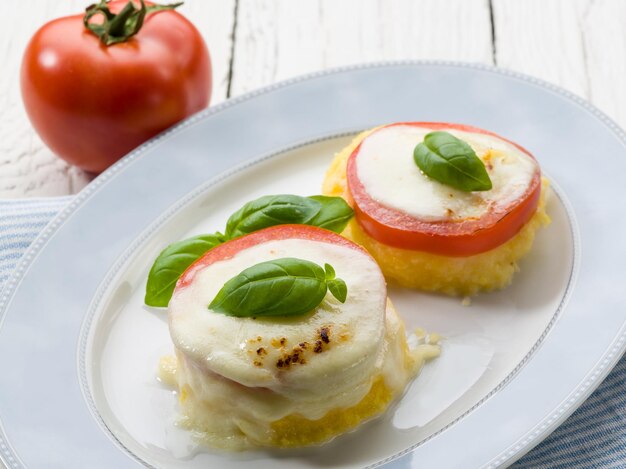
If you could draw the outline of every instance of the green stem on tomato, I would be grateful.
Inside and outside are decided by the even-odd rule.
[[[87,7],[83,20],[85,28],[98,37],[107,46],[127,41],[133,36],[138,33],[143,25],[146,16],[151,13],[163,10],[172,10],[183,4],[182,2],[164,5],[154,5],[146,6],[144,0],[140,0],[140,8],[136,7],[132,0],[129,0],[122,10],[116,14],[111,12],[108,6],[109,0],[100,0],[99,3]],[[95,23],[90,20],[97,15],[102,15],[103,19],[103,23]]]
[[[111,37],[119,37],[124,36],[129,19],[132,17],[136,10],[133,4],[129,1],[122,10],[109,21],[108,26],[108,35]],[[146,8],[142,1],[142,8]]]

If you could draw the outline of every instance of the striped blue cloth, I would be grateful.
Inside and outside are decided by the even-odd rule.
[[[551,435],[533,450],[515,464],[513,468],[548,468],[552,469],[571,468],[626,468],[626,358],[623,358],[609,376],[584,404],[562,425]],[[0,289],[23,253],[38,234],[54,216],[61,209],[70,201],[71,197],[0,201]]]
[[[67,197],[14,200],[0,200],[0,290],[26,249],[52,218],[72,199]]]

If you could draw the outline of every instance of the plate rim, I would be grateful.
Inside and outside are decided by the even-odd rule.
[[[516,79],[556,94],[580,106],[606,126],[626,148],[626,134],[615,121],[588,101],[556,85],[529,75],[491,65],[458,61],[434,60],[390,60],[339,67],[306,74],[271,84],[230,99],[192,115],[142,144],[110,167],[79,192],[45,227],[22,256],[0,292],[0,329],[7,314],[18,286],[50,239],[63,225],[66,220],[126,167],[136,162],[141,155],[149,149],[201,120],[261,95],[305,81],[330,75],[337,75],[361,70],[407,66],[444,67],[481,71]],[[520,438],[488,462],[484,467],[494,467],[517,460],[539,443],[546,436],[575,411],[600,384],[626,351],[626,322],[615,336],[613,341],[606,349],[596,364],[563,402],[541,421],[535,425],[530,433]],[[12,447],[5,431],[3,423],[0,419],[0,460],[10,469],[26,467]],[[397,458],[413,450],[408,450],[389,459],[379,462],[376,466]],[[255,162],[259,158],[252,158],[249,163]]]

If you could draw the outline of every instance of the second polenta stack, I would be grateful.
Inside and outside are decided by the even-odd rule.
[[[369,250],[388,280],[400,286],[455,295],[473,295],[478,292],[500,289],[510,284],[518,267],[518,262],[531,249],[537,230],[551,221],[545,210],[548,185],[534,157],[524,148],[493,133],[469,126],[437,123],[400,123],[381,127],[361,133],[348,146],[338,153],[327,172],[323,185],[323,194],[343,197],[352,205],[356,215],[342,234]]]

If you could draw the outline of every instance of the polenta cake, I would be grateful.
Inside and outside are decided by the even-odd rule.
[[[178,388],[183,427],[190,429],[199,441],[207,446],[240,450],[257,447],[297,447],[323,443],[383,413],[394,399],[400,396],[425,361],[439,354],[439,346],[431,342],[409,348],[402,321],[387,298],[385,278],[373,258],[361,247],[328,230],[305,225],[282,225],[264,229],[226,242],[210,250],[187,269],[178,281],[168,307],[169,327],[177,356],[162,359],[161,372],[163,379]]]
[[[409,122],[387,125],[361,133],[348,146],[338,153],[327,172],[323,185],[323,194],[343,197],[354,209],[355,215],[342,234],[366,248],[376,260],[388,280],[401,286],[456,295],[472,295],[478,292],[499,289],[508,285],[518,268],[518,262],[531,248],[537,229],[550,222],[545,210],[545,201],[548,185],[535,158],[524,148],[491,132],[466,125],[420,122]]]

